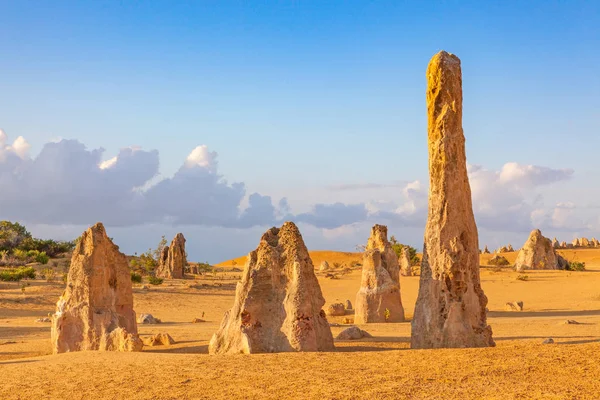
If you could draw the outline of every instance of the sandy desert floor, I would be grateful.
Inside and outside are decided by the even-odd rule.
[[[278,399],[296,398],[345,399],[459,399],[596,399],[600,397],[600,250],[561,250],[569,260],[586,261],[586,272],[548,271],[529,271],[521,275],[507,268],[482,267],[482,285],[489,299],[488,321],[493,329],[497,347],[481,349],[410,350],[410,322],[361,325],[375,337],[358,341],[336,342],[337,352],[217,356],[207,355],[208,343],[226,309],[232,305],[237,272],[225,272],[199,279],[173,280],[146,291],[134,285],[136,313],[150,313],[164,321],[158,325],[140,325],[141,336],[167,331],[178,342],[170,346],[145,347],[142,353],[86,352],[50,355],[50,323],[38,323],[33,320],[51,314],[64,285],[36,280],[22,294],[20,284],[0,282],[0,399],[220,399],[243,398]],[[327,304],[354,298],[360,282],[360,268],[356,268],[337,279],[327,279],[319,272],[319,278]],[[418,288],[419,277],[401,277],[402,298],[408,319],[412,316]],[[326,259],[350,265],[358,256],[353,253],[315,252],[313,256],[315,265]],[[524,301],[524,312],[504,311],[507,301]],[[553,337],[555,345],[541,344],[547,337]],[[341,323],[344,317],[330,317],[330,322]],[[190,323],[203,315],[206,323]],[[344,328],[332,327],[334,337]],[[507,257],[512,263],[517,253],[508,253]],[[529,276],[527,281],[516,280],[518,275]],[[482,255],[484,265],[491,256]],[[575,320],[579,324],[566,324],[566,320]]]

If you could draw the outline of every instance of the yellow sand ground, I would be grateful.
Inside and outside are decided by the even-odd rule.
[[[321,353],[208,356],[207,346],[225,311],[231,306],[239,271],[200,276],[195,280],[168,280],[161,286],[143,290],[137,284],[134,288],[135,308],[138,313],[150,313],[164,321],[161,325],[140,325],[141,336],[167,331],[176,341],[176,345],[146,348],[140,353],[85,352],[50,356],[50,324],[33,321],[52,312],[63,287],[62,283],[35,281],[22,294],[20,284],[0,282],[0,399],[229,399],[233,398],[282,399],[359,399],[600,399],[600,250],[568,250],[563,252],[567,259],[585,261],[588,270],[584,272],[549,271],[527,271],[528,281],[516,280],[519,274],[507,268],[482,267],[482,285],[489,299],[489,319],[497,346],[485,349],[410,350],[410,323],[360,325],[375,337],[358,341],[336,342],[337,352]],[[354,298],[360,282],[360,267],[338,273],[339,279],[327,279],[322,272],[318,275],[327,304]],[[402,297],[407,316],[412,318],[419,277],[401,277]],[[356,253],[312,252],[317,268],[321,260],[348,265],[361,259]],[[509,301],[524,301],[524,312],[504,312],[504,304]],[[207,323],[192,324],[191,320],[204,314]],[[547,336],[555,339],[555,345],[541,344]],[[330,322],[341,323],[344,317],[331,317]],[[518,253],[510,253],[505,256],[512,262]],[[492,256],[482,255],[482,266]],[[344,327],[332,327],[336,336]],[[569,318],[580,324],[564,324]]]

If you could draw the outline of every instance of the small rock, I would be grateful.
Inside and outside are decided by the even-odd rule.
[[[338,327],[342,326],[341,324],[337,323],[329,323],[329,326],[332,327]]]
[[[572,324],[576,325],[577,324],[581,324],[580,322],[573,320],[567,320],[563,323],[566,324]]]
[[[355,340],[363,338],[372,338],[372,336],[368,332],[364,331],[359,328],[355,326],[346,329],[341,332],[340,333],[336,338],[338,340]]]
[[[330,267],[327,261],[323,261],[320,266],[320,271],[326,271],[330,269]]]
[[[161,320],[152,316],[151,314],[140,314],[140,315],[137,319],[137,323],[146,324],[157,324],[161,323]]]
[[[147,285],[143,285],[139,288],[142,290],[149,290],[149,286]]]
[[[327,314],[330,316],[341,316],[345,315],[345,308],[343,303],[334,303],[334,304],[329,305]]]
[[[192,323],[201,323],[206,322],[206,321],[200,318],[194,318],[192,321]]]
[[[525,304],[521,301],[517,301],[519,302],[507,302],[505,305],[505,310],[508,311],[523,311],[524,305]]]
[[[542,343],[543,344],[553,344],[554,342],[555,341],[551,338],[549,338],[545,339]]]
[[[39,318],[35,320],[35,322],[40,323],[50,323],[53,321],[50,318],[46,317],[44,318]]]
[[[175,343],[175,342],[172,338],[168,333],[160,333],[148,338],[144,338],[143,341],[144,345],[149,346],[165,345],[168,346]]]
[[[345,305],[346,310],[352,310],[352,304],[350,300],[346,300]]]
[[[343,323],[346,324],[353,324],[354,322],[354,318],[352,318],[346,317],[345,319],[344,317]]]

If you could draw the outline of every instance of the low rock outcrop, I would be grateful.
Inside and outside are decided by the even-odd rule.
[[[507,302],[505,305],[505,310],[508,311],[523,311],[524,307],[524,303],[522,301],[518,301],[516,302]]]
[[[387,238],[387,227],[382,225],[375,225],[372,229],[363,257],[361,286],[357,294],[355,304],[355,320],[357,324],[377,322],[404,322],[404,311],[401,300],[399,276],[400,273],[397,256]]]
[[[159,333],[147,338],[143,338],[143,342],[145,346],[158,346],[163,345],[168,346],[175,343],[175,342],[171,336],[167,333]]]
[[[320,265],[320,271],[328,271],[330,268],[329,263],[327,261],[323,261]]]
[[[364,338],[372,338],[372,335],[371,335],[367,332],[355,326],[346,329],[339,333],[337,337],[336,336],[336,340],[356,340]]]
[[[241,280],[237,285],[234,304],[231,310],[227,311],[218,330],[213,336],[209,345],[209,354],[286,352],[291,351],[330,351],[334,349],[333,338],[323,307],[325,303],[309,254],[298,229],[292,222],[287,222],[280,228],[271,228],[262,236],[258,248],[249,254]]]
[[[532,231],[528,239],[520,250],[515,263],[515,271],[521,271],[531,269],[563,269],[566,262],[563,258],[556,254],[556,252],[550,239],[543,236],[540,230],[537,229]]]
[[[143,345],[137,334],[136,316],[133,307],[132,283],[126,257],[108,237],[104,227],[100,222],[86,230],[80,238],[73,253],[65,291],[57,303],[56,311],[52,318],[51,342],[54,353],[58,353],[87,350],[140,351]]]

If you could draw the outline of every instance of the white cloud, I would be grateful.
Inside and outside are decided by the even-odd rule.
[[[216,159],[218,155],[216,152],[210,152],[205,144],[197,147],[187,156],[184,166],[187,168],[201,167],[213,171],[217,169],[217,163]]]

